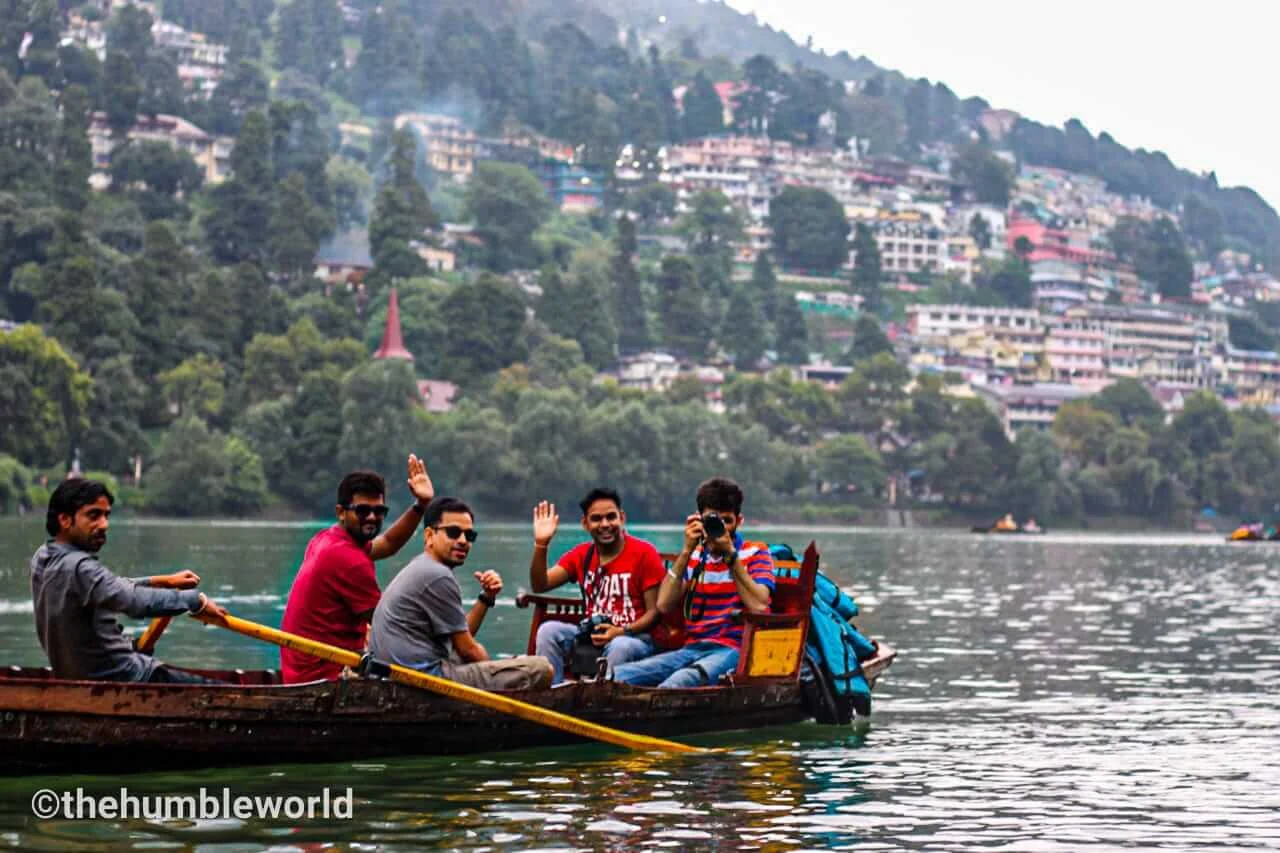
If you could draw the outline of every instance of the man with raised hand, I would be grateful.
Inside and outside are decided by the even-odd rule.
[[[548,548],[560,524],[554,505],[542,500],[533,512],[534,547],[529,571],[533,592],[541,594],[573,581],[581,588],[588,620],[594,620],[590,641],[601,649],[610,669],[654,654],[656,650],[651,633],[658,623],[657,594],[665,572],[661,557],[653,544],[625,532],[626,518],[620,495],[611,488],[594,488],[578,503],[582,512],[581,525],[592,541],[577,545],[559,557],[553,566],[547,567]],[[554,668],[554,684],[564,681],[564,670],[579,632],[579,625],[548,620],[540,626],[536,636],[536,654],[546,657]]]
[[[373,562],[395,555],[411,539],[434,494],[434,487],[423,462],[412,453],[408,459],[408,486],[416,500],[385,533],[378,535],[387,513],[385,480],[373,471],[357,471],[347,474],[338,486],[335,511],[337,523],[312,537],[289,594],[282,623],[283,631],[359,653],[365,650],[369,621],[381,595]],[[337,679],[341,674],[342,666],[290,649],[281,649],[281,670],[285,684]]]

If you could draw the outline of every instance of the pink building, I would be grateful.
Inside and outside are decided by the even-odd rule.
[[[1096,265],[1115,263],[1111,254],[1082,244],[1083,240],[1078,236],[1074,239],[1068,231],[1052,229],[1033,219],[1017,217],[1010,221],[1006,233],[1007,246],[1010,251],[1015,250],[1018,239],[1025,237],[1033,247],[1027,258],[1029,262],[1059,260],[1074,264]]]

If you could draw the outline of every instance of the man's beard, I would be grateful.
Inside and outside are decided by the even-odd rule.
[[[374,526],[371,531],[366,531],[365,526],[361,524],[353,528],[347,528],[350,535],[358,542],[362,544],[370,542],[377,537],[381,529],[381,525]]]

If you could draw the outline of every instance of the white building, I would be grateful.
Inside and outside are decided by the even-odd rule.
[[[909,305],[907,309],[907,329],[912,336],[923,342],[943,345],[954,335],[989,329],[1004,329],[1021,334],[1042,335],[1043,329],[1040,313],[1030,309],[989,307],[960,305]]]

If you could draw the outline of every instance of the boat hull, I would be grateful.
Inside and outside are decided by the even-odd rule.
[[[62,772],[117,773],[224,766],[361,760],[414,755],[447,755],[580,743],[582,739],[561,731],[387,681],[356,679],[287,686],[270,683],[271,673],[211,672],[207,674],[248,682],[215,686],[64,681],[51,678],[46,671],[14,668],[0,677],[0,773],[7,775]],[[778,679],[698,689],[664,690],[613,683],[578,683],[552,689],[509,693],[514,698],[623,730],[669,738],[798,722],[808,718],[796,679]],[[871,680],[893,659],[887,648],[866,669]]]

